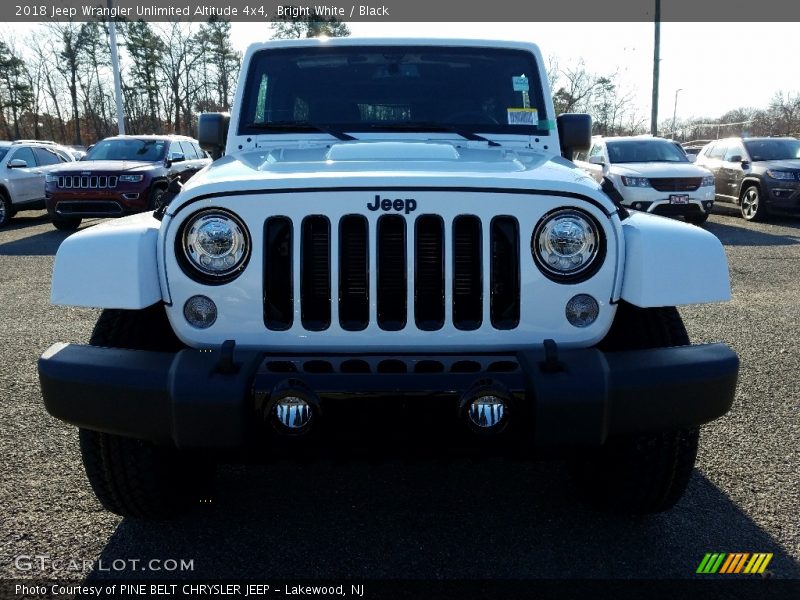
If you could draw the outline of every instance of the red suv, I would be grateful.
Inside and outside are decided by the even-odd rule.
[[[144,135],[140,136],[119,136],[107,138],[95,144],[81,161],[53,169],[46,176],[45,196],[47,209],[56,228],[69,231],[77,229],[83,217],[115,217],[160,208],[170,183],[177,178],[184,182],[211,162],[196,140],[184,136],[168,135]]]

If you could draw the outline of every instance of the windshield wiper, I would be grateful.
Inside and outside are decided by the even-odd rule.
[[[328,125],[319,124],[304,120],[292,120],[290,121],[276,121],[260,123],[251,123],[246,126],[255,129],[273,131],[319,131],[330,135],[342,141],[350,141],[358,139]]]
[[[448,132],[455,133],[468,140],[475,141],[487,142],[489,146],[501,146],[498,142],[489,139],[470,131],[453,125],[431,122],[402,122],[398,123],[372,123],[367,126],[371,129],[389,131],[432,132]]]

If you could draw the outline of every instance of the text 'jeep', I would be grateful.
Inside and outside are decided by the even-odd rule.
[[[592,500],[610,509],[638,513],[666,510],[680,498],[694,465],[699,426],[723,415],[732,405],[738,369],[738,357],[724,344],[690,345],[675,305],[727,301],[730,291],[726,259],[718,238],[699,228],[648,214],[628,214],[567,158],[591,143],[588,115],[555,115],[540,51],[527,43],[358,39],[270,41],[246,52],[232,114],[202,116],[199,137],[204,148],[221,157],[187,184],[165,209],[86,229],[64,241],[56,256],[52,292],[53,303],[104,308],[89,345],[55,344],[39,360],[43,397],[50,414],[80,427],[81,450],[89,479],[103,506],[122,515],[159,516],[179,510],[211,472],[205,461],[233,450],[295,456],[307,451],[371,453],[397,439],[400,452],[429,448],[445,452],[533,454],[539,448],[563,449],[574,461],[577,478]]]

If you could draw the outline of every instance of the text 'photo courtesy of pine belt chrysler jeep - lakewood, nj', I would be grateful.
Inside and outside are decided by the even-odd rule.
[[[81,453],[89,481],[103,507],[122,515],[155,518],[176,514],[198,500],[220,458],[287,460],[316,456],[432,455],[537,457],[562,452],[588,501],[611,511],[638,514],[665,511],[680,499],[695,463],[700,426],[726,414],[733,401],[740,361],[724,342],[691,345],[676,306],[730,300],[729,267],[720,241],[700,227],[623,207],[570,159],[592,142],[589,115],[555,114],[540,50],[530,42],[345,38],[275,41],[251,45],[244,57],[232,112],[202,115],[197,138],[216,159],[160,210],[109,221],[67,237],[56,254],[52,285],[52,303],[103,309],[88,345],[56,342],[39,359],[39,376],[48,412],[79,428]]]

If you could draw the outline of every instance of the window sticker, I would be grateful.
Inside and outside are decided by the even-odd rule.
[[[534,108],[508,108],[507,111],[508,125],[517,125],[538,126],[538,111]]]
[[[518,77],[512,77],[512,83],[514,91],[529,92],[529,82],[527,77],[523,75]]]

